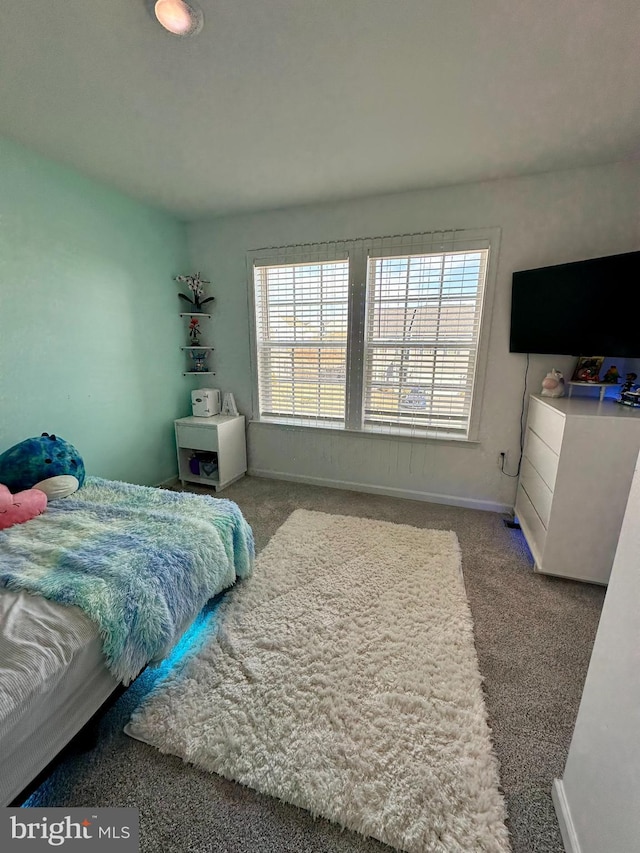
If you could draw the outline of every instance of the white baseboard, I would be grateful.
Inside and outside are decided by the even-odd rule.
[[[155,484],[155,488],[162,488],[176,483],[178,478],[177,479],[177,474],[159,483]]]
[[[301,475],[263,469],[250,468],[247,473],[251,476],[297,482],[314,485],[381,495],[405,499],[409,499],[500,513],[512,513],[512,506],[495,502],[412,490],[347,481]]]
[[[553,783],[552,792],[552,797],[566,853],[581,853],[581,850],[571,815],[562,780],[556,778]]]

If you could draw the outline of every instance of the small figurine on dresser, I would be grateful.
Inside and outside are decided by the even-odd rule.
[[[545,377],[542,382],[541,396],[545,396],[555,398],[564,396],[565,386],[564,379],[562,373],[553,368]]]
[[[611,365],[603,376],[601,382],[606,383],[617,384],[620,377],[620,375],[616,365]]]
[[[581,357],[578,360],[574,373],[572,377],[572,382],[581,382],[600,383],[599,374],[605,357]]]
[[[635,383],[637,378],[637,374],[633,372],[626,373],[625,381],[622,386],[621,390],[621,394],[631,391]]]
[[[640,390],[636,384],[637,374],[633,372],[626,373],[625,381],[621,387],[620,395],[617,401],[622,404],[633,407],[640,408]]]

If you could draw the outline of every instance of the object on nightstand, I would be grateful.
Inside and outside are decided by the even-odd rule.
[[[552,369],[545,377],[542,382],[541,396],[556,398],[564,396],[565,386],[563,375],[553,367]]]
[[[195,417],[210,417],[220,413],[220,391],[217,389],[197,389],[191,392],[192,414]]]
[[[224,394],[222,410],[222,414],[237,417],[239,413],[237,408],[233,394],[229,392]]]
[[[218,474],[218,467],[217,456],[214,454],[206,454],[208,455],[200,454],[200,460],[201,476],[212,478],[217,478]]]

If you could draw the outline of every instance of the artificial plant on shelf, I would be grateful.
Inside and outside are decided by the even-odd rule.
[[[214,297],[210,297],[203,299],[204,293],[204,285],[211,283],[202,279],[200,271],[194,275],[179,275],[175,277],[175,280],[182,283],[186,283],[188,288],[193,293],[193,299],[182,293],[178,293],[179,297],[193,306],[194,313],[203,313],[203,306],[214,299]]]
[[[199,321],[197,317],[192,317],[190,321],[189,328],[189,333],[190,345],[195,346],[199,345],[200,339],[201,330],[199,325]]]

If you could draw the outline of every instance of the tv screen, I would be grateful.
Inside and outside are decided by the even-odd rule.
[[[636,358],[640,357],[640,314],[638,310],[640,291],[640,251],[512,273],[510,352],[518,352]]]

